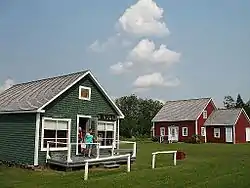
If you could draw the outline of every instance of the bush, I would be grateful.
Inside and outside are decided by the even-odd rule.
[[[186,143],[199,144],[204,143],[204,137],[203,137],[199,135],[192,135],[192,137],[190,137],[183,141]]]
[[[152,141],[155,142],[159,142],[159,137],[156,137],[156,136],[152,138]]]

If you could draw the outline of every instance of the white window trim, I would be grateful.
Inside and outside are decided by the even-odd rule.
[[[87,100],[90,101],[91,99],[91,87],[81,86],[79,86],[79,99],[83,100]],[[81,97],[81,91],[82,89],[86,89],[89,90],[89,98]]]
[[[43,145],[44,135],[44,121],[47,120],[63,121],[69,122],[68,123],[68,141],[70,142],[71,137],[70,133],[71,135],[71,119],[61,118],[57,118],[43,117],[42,120],[42,126],[41,141],[41,151],[47,151],[47,147],[46,149]],[[68,145],[67,147],[55,148],[50,148],[50,151],[67,151],[68,149]]]
[[[206,131],[205,127],[201,127],[201,136],[205,136],[206,135]],[[205,134],[202,134],[203,133]]]
[[[220,138],[220,128],[214,128],[214,138]],[[218,133],[218,136],[216,136],[216,133]]]
[[[182,127],[182,136],[188,136],[188,127]],[[184,134],[184,130],[186,129],[186,134]]]
[[[165,127],[160,127],[160,136],[166,136],[166,131]],[[162,131],[163,129],[164,131],[164,135],[161,135]]]
[[[113,142],[116,142],[116,121],[98,121],[97,123],[97,127],[98,127],[98,123],[113,123],[114,124],[113,137]],[[112,145],[108,146],[104,146],[100,145],[100,148],[103,149],[108,149],[112,148]],[[115,147],[116,149],[116,145],[115,143]],[[98,133],[98,128],[97,130]]]
[[[204,110],[203,113],[203,119],[207,119],[207,110]]]

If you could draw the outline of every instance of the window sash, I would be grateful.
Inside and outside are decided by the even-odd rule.
[[[205,111],[207,110],[203,111],[203,119],[207,119],[207,111]]]
[[[114,141],[115,126],[115,122],[105,121],[98,121],[97,126],[97,128],[98,138],[101,133],[102,135],[102,137],[100,142],[101,146],[112,146],[112,145]]]
[[[205,136],[205,127],[201,127],[201,136]]]
[[[182,127],[182,136],[188,136],[188,127]]]
[[[220,128],[214,128],[214,137],[216,138],[220,138]]]
[[[68,120],[58,119],[49,119],[45,118],[43,122],[43,127],[42,144],[41,148],[46,148],[47,146],[47,141],[60,142],[62,142],[60,143],[50,143],[50,148],[63,148],[67,147],[68,138],[69,128],[69,122]],[[47,131],[52,131],[52,133],[46,132]],[[64,144],[60,144],[62,143],[66,143]],[[50,137],[53,136],[54,135],[54,137]],[[45,135],[48,134],[50,135]],[[54,133],[53,132],[54,130]]]

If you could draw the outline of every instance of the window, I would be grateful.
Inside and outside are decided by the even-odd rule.
[[[100,146],[108,146],[108,147],[112,146],[114,139],[115,123],[116,122],[104,121],[98,121],[97,125],[98,139],[100,143]]]
[[[201,136],[205,136],[205,127],[201,127]]]
[[[207,111],[205,111],[207,110],[203,111],[203,119],[207,119]]]
[[[80,86],[79,89],[79,99],[86,100],[90,100],[91,96],[91,88],[90,87]]]
[[[52,141],[52,143],[50,143],[50,149],[59,150],[65,150],[67,149],[68,135],[70,120],[66,119],[58,119],[48,118],[44,118],[42,124],[42,133],[41,146],[41,150],[46,150],[48,141]]]
[[[188,136],[188,127],[182,127],[182,136]]]
[[[214,137],[216,138],[220,138],[220,128],[214,128]]]

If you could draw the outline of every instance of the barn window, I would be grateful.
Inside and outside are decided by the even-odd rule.
[[[188,136],[188,127],[182,127],[182,136]]]
[[[47,148],[47,142],[50,141],[50,142],[49,146],[51,150],[67,150],[68,134],[70,126],[70,120],[66,119],[58,119],[48,118],[44,118],[42,122],[42,126],[41,145],[41,150],[46,150]]]
[[[79,99],[86,100],[90,100],[91,96],[91,88],[90,87],[80,86],[79,89]]]
[[[216,138],[220,138],[220,128],[214,128],[214,137]]]
[[[205,109],[203,112],[203,119],[207,119],[207,111]]]
[[[201,127],[201,136],[205,136],[205,127]]]

